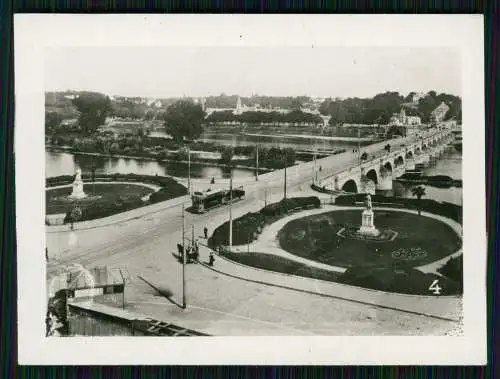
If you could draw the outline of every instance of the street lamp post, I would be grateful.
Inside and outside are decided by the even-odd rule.
[[[186,250],[184,244],[185,246],[185,223],[184,208],[184,204],[182,204],[182,308],[186,310],[186,279],[185,275],[186,261]]]
[[[260,180],[259,179],[259,146],[257,143],[256,148],[256,181]]]
[[[285,147],[285,161],[284,178],[284,199],[288,198],[287,197],[287,151]]]
[[[232,245],[233,230],[232,219],[232,172],[231,170],[230,182],[229,197],[230,195],[229,202],[229,251],[231,251]]]
[[[190,171],[190,165],[191,167],[190,158],[190,147],[188,144],[188,191],[190,195],[191,193],[191,188]]]

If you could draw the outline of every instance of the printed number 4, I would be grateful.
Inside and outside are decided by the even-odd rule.
[[[439,295],[441,291],[442,288],[438,285],[438,279],[437,279],[435,280],[434,280],[428,289],[431,291],[434,291],[434,294]]]

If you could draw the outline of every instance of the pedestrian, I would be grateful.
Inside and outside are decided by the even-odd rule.
[[[209,255],[209,266],[213,266],[215,260],[213,252],[211,251]]]
[[[48,250],[46,246],[45,251],[45,255],[47,263],[49,259],[48,254]]]
[[[213,176],[211,179],[211,183],[210,181],[211,184],[215,184],[215,179]]]
[[[208,237],[208,228],[206,227],[204,227],[204,238],[207,239]]]

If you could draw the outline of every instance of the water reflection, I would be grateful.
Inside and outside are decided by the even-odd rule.
[[[446,175],[454,179],[462,179],[462,155],[453,147],[448,147],[438,159],[432,159],[426,167],[422,169],[424,175],[428,176],[439,175]],[[445,188],[439,188],[426,185],[422,185],[425,189],[425,198],[453,203],[458,205],[462,205],[462,188],[455,187]],[[377,193],[389,196],[394,196],[399,197],[410,198],[414,197],[411,191],[414,185],[405,184],[393,181],[393,190],[387,191],[377,191]]]
[[[94,164],[96,169],[96,174],[105,174],[120,173],[124,174],[133,173],[147,175],[151,175],[187,177],[188,169],[188,163],[168,162],[160,162],[152,160],[143,160],[131,158],[117,158],[101,157],[86,155],[56,152],[45,152],[46,166],[46,177],[50,177],[62,175],[73,175],[77,167],[80,167],[84,173],[90,173]],[[206,166],[199,164],[191,163],[191,176],[194,178],[206,178],[210,177],[221,178],[229,178],[231,175],[231,169],[227,167]],[[236,168],[232,170],[234,178],[251,177],[255,175],[253,170],[247,169]]]

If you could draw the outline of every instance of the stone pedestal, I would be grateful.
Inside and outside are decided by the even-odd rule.
[[[359,230],[358,231],[359,234],[373,236],[377,236],[381,233],[375,228],[374,223],[374,212],[370,209],[365,209],[362,213],[362,224]]]
[[[76,176],[74,181],[72,185],[73,189],[72,193],[68,197],[71,199],[82,199],[88,196],[84,193],[83,188],[83,182],[81,178],[81,171],[77,170]]]
[[[405,169],[408,170],[414,170],[415,168],[415,161],[416,160],[407,158],[406,162],[405,163]]]
[[[379,181],[376,187],[376,189],[381,190],[391,190],[393,182],[392,181],[392,175],[388,174],[386,174],[380,176]]]

